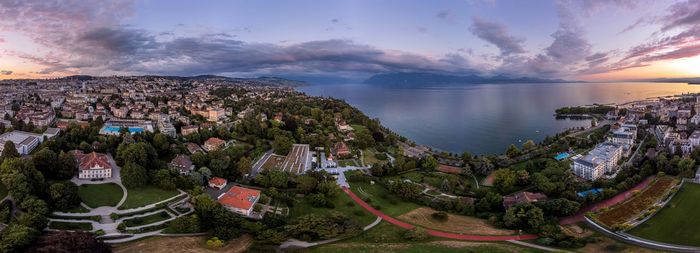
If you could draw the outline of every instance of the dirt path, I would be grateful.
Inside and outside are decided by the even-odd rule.
[[[497,241],[520,240],[527,240],[536,239],[537,235],[528,234],[526,235],[494,235],[490,236],[482,235],[465,235],[447,232],[438,231],[430,229],[426,229],[427,233],[433,236],[451,239],[477,241]],[[375,209],[362,200],[347,187],[343,187],[343,191],[347,194],[358,204],[370,212],[380,217],[388,222],[405,229],[413,229],[415,226],[399,220],[385,214]]]

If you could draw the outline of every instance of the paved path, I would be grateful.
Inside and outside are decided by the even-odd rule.
[[[461,240],[482,241],[498,241],[521,240],[526,240],[537,239],[536,235],[529,234],[523,235],[501,236],[468,235],[457,234],[453,233],[438,231],[430,229],[426,229],[427,233],[433,236],[451,239]],[[344,192],[350,196],[356,203],[375,215],[403,229],[413,229],[415,226],[398,220],[375,209],[362,200],[347,187],[342,187]]]
[[[570,252],[564,250],[547,247],[535,244],[525,242],[521,241],[513,240],[509,240],[508,242],[515,244],[521,245],[522,246],[534,248],[550,252]]]
[[[586,212],[600,210],[600,209],[612,206],[625,200],[632,196],[633,192],[644,188],[648,186],[651,181],[653,180],[654,176],[650,176],[632,188],[613,197],[603,201],[594,204],[581,209],[575,214],[571,216],[560,219],[560,224],[564,225],[576,223],[584,220],[584,216]]]

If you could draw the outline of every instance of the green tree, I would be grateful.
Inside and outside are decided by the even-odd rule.
[[[11,224],[0,233],[0,252],[21,252],[34,241],[39,235],[41,233],[37,230],[27,226],[15,224]]]
[[[493,176],[493,184],[495,188],[502,193],[508,193],[512,191],[518,179],[515,172],[507,168],[497,169],[499,170],[494,171]]]
[[[156,186],[162,189],[169,190],[175,189],[175,184],[172,176],[170,170],[166,169],[160,169],[155,172],[153,176],[152,180]]]
[[[424,159],[421,165],[422,168],[426,170],[432,171],[438,168],[438,161],[431,155],[427,155]]]
[[[525,204],[520,204],[512,207],[508,209],[503,217],[503,221],[506,226],[510,228],[533,229],[537,229],[541,226],[545,224],[544,213],[541,209],[531,204],[527,203]]]
[[[76,173],[77,164],[73,156],[69,153],[61,151],[61,152],[58,156],[58,160],[56,165],[51,167],[56,169],[54,175],[56,179],[69,179],[73,177]]]
[[[52,184],[49,188],[49,193],[51,201],[54,207],[60,210],[66,210],[77,206],[80,204],[81,200],[78,194],[78,186],[71,182],[57,182]]]
[[[17,158],[21,156],[17,150],[14,143],[11,141],[6,141],[3,148],[1,157],[3,161],[4,160],[8,158]]]
[[[170,144],[167,136],[161,133],[158,133],[154,135],[153,140],[153,145],[159,153],[160,154],[166,154],[168,153]]]
[[[129,162],[121,168],[121,176],[122,182],[126,187],[131,188],[139,188],[145,186],[148,182],[148,174],[145,168],[133,162]]]
[[[57,154],[48,148],[43,148],[32,155],[32,159],[34,163],[36,168],[49,178],[55,178],[56,174],[56,161],[58,158]]]
[[[237,165],[238,172],[242,175],[246,175],[250,173],[252,168],[251,159],[245,156],[243,157],[241,157],[238,162]]]
[[[505,154],[509,157],[512,158],[518,156],[520,154],[520,150],[513,144],[511,144],[507,149]]]
[[[523,145],[523,149],[526,150],[531,150],[535,148],[536,146],[535,142],[532,140],[527,140]]]
[[[275,136],[272,145],[272,147],[275,153],[281,155],[286,155],[291,150],[293,143],[291,139],[285,136]]]

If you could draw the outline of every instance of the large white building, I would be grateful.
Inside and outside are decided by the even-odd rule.
[[[597,146],[587,154],[581,157],[574,158],[572,167],[574,174],[584,179],[592,181],[596,180],[607,173],[610,174],[616,171],[618,161],[621,159],[623,151],[623,146],[619,144],[610,142],[606,142],[600,144]]]
[[[9,141],[14,143],[16,149],[20,155],[27,155],[33,151],[43,140],[43,135],[29,132],[19,131],[12,131],[0,135],[0,152],[2,152],[4,148],[5,143]]]
[[[78,179],[88,179],[111,178],[112,176],[112,166],[107,155],[105,154],[93,152],[88,154],[84,154],[81,150],[75,150],[71,151],[78,166]]]
[[[612,137],[612,141],[613,143],[624,144],[632,146],[634,143],[636,139],[637,135],[637,127],[636,125],[628,124],[623,124],[620,128],[614,131]]]

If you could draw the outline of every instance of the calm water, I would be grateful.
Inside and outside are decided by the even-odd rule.
[[[554,110],[562,106],[613,103],[619,103],[648,98],[691,92],[700,92],[700,85],[695,85],[664,83],[565,83],[561,84],[495,84],[473,85],[458,87],[416,89],[382,88],[361,84],[329,85],[315,85],[299,88],[300,91],[316,96],[329,96],[345,100],[373,118],[379,118],[383,125],[416,142],[447,151],[460,153],[466,151],[478,154],[493,153],[502,153],[508,145],[529,139],[537,141],[571,127],[591,125],[588,120],[558,120],[553,117]]]

